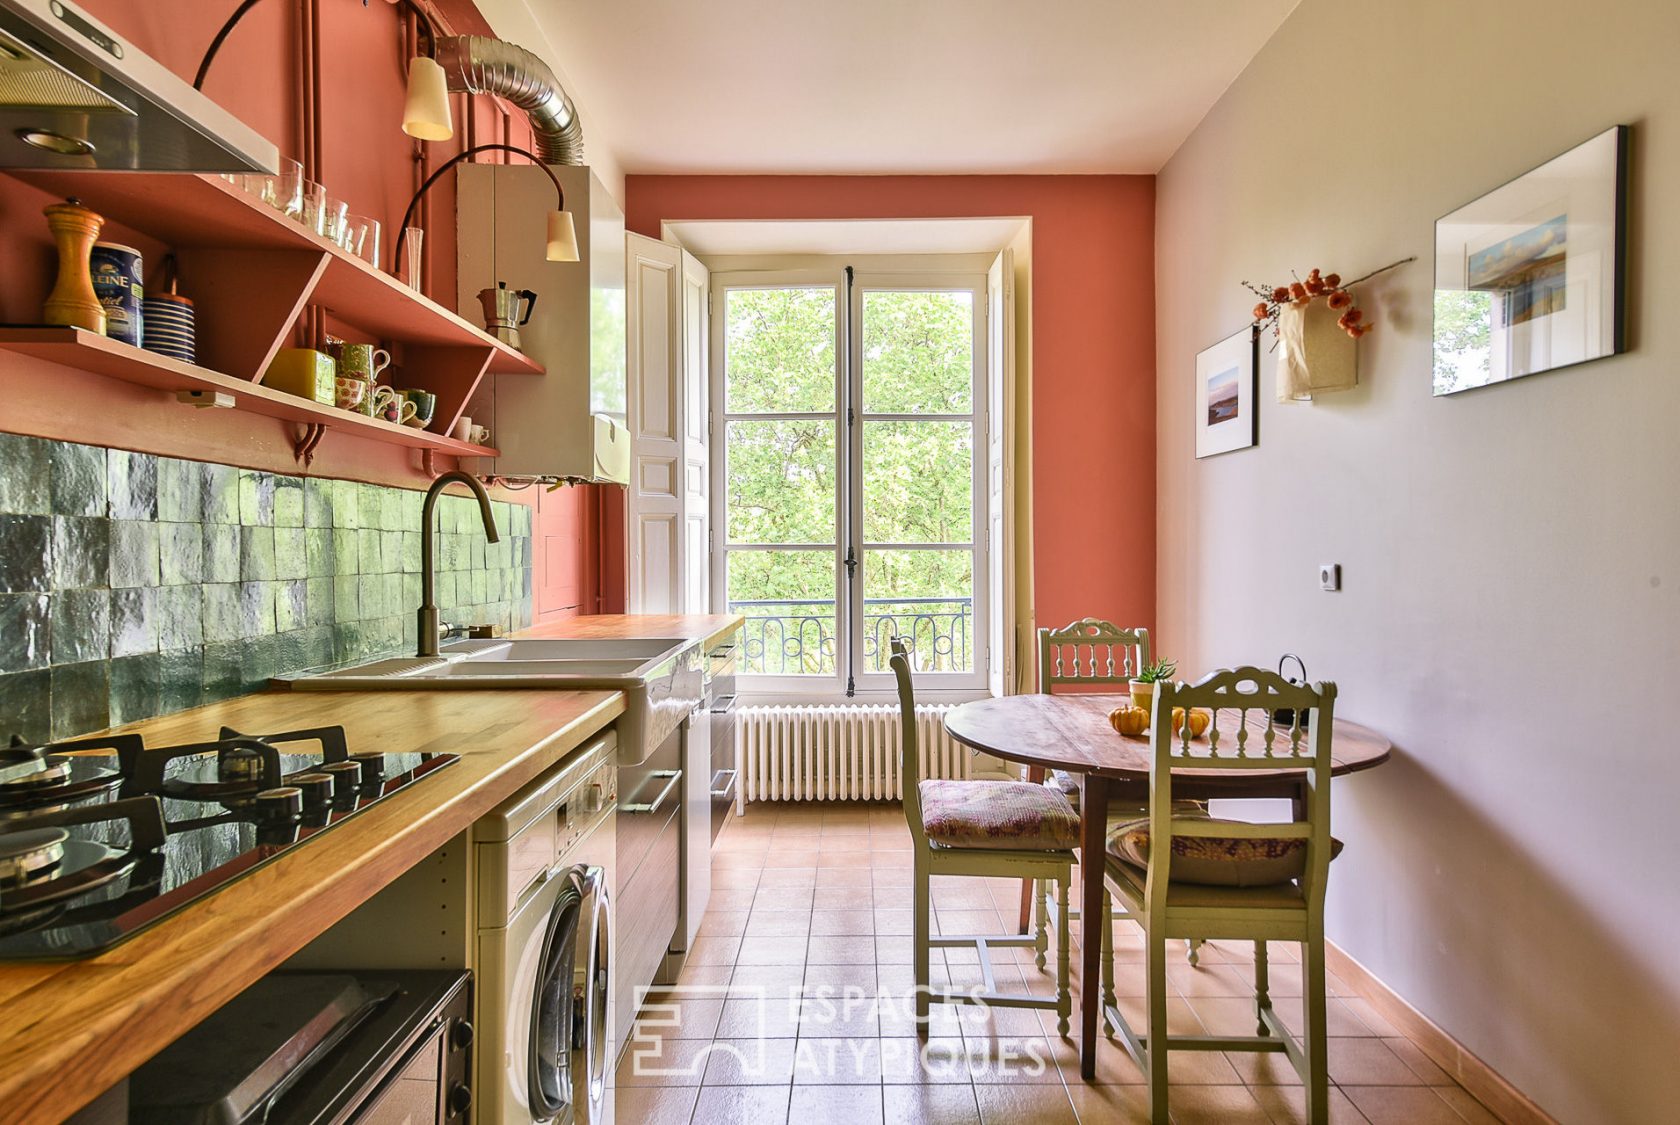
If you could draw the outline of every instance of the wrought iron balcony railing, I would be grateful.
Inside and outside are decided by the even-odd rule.
[[[833,675],[836,669],[838,627],[834,600],[751,599],[731,601],[729,610],[746,616],[741,672],[756,675]],[[909,637],[919,657],[919,668],[929,671],[969,671],[973,669],[972,597],[866,599],[864,603],[862,668],[867,671],[886,671],[891,637]]]

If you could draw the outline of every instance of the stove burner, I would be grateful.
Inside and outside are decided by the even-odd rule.
[[[66,842],[70,834],[60,827],[43,827],[0,834],[0,886],[15,886],[25,884],[57,868],[64,859]]]

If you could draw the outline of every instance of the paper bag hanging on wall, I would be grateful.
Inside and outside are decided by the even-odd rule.
[[[1317,394],[1349,389],[1357,385],[1357,343],[1336,324],[1338,314],[1321,301],[1314,301],[1304,307],[1287,305],[1280,311],[1278,323],[1279,340],[1276,385],[1278,402],[1311,401]]]

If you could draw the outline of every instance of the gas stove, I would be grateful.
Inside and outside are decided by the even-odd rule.
[[[39,746],[14,745],[0,750],[0,959],[81,957],[101,951],[458,759],[454,754],[351,753],[341,726],[251,736],[224,727],[216,739],[189,745],[147,748],[138,735],[117,735]]]

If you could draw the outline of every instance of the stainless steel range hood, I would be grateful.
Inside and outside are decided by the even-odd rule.
[[[277,148],[162,65],[65,0],[0,0],[0,168],[205,172],[276,171]]]

